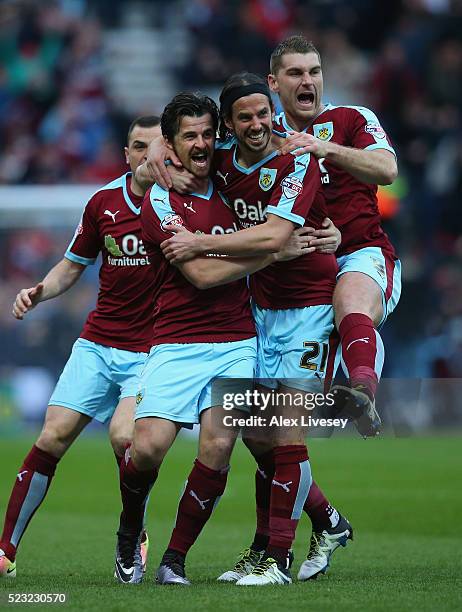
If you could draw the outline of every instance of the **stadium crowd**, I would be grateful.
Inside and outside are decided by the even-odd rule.
[[[242,0],[224,3],[216,0],[190,0],[175,3],[191,44],[189,60],[176,74],[177,89],[218,91],[228,74],[243,69],[266,74],[269,53],[279,39],[292,32],[300,32],[315,41],[323,56],[326,87],[325,99],[335,103],[362,104],[376,111],[398,151],[400,179],[387,193],[392,206],[384,209],[385,225],[403,262],[404,291],[397,313],[390,320],[383,333],[387,351],[386,374],[395,377],[462,377],[462,223],[457,196],[462,186],[462,5],[455,0],[394,0],[386,3],[353,1]],[[104,29],[124,25],[117,22],[117,1],[109,17],[102,2],[5,2],[0,9],[0,138],[3,144],[0,160],[0,184],[104,183],[124,172],[122,152],[127,127],[133,117],[116,106],[106,93],[104,60],[102,52]],[[10,315],[10,305],[19,288],[32,285],[62,256],[69,239],[69,230],[53,231],[26,228],[19,230],[0,230],[0,276],[3,288],[0,300],[0,332],[4,349],[0,358],[1,380],[6,380],[12,364],[26,367],[41,364],[53,380],[60,371],[85,316],[94,301],[95,271],[88,271],[76,291],[40,308],[32,319],[17,324]],[[161,13],[172,2],[155,2],[156,10]]]

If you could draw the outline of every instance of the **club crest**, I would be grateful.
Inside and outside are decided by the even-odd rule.
[[[319,139],[323,141],[328,141],[332,138],[334,133],[334,129],[333,122],[325,122],[327,123],[318,124],[314,125],[313,128],[314,136]]]
[[[267,168],[264,167],[260,169],[259,184],[260,188],[264,191],[268,191],[274,185],[276,178],[277,173],[277,169]]]

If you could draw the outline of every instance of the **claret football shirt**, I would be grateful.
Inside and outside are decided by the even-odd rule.
[[[377,185],[363,183],[344,170],[325,159],[321,158],[318,162],[321,175],[321,181],[327,203],[328,215],[342,232],[342,242],[336,254],[341,256],[365,247],[378,246],[388,251],[394,257],[394,250],[388,237],[381,227],[381,219],[377,202]],[[331,141],[343,146],[369,150],[383,149],[395,153],[391,143],[375,114],[367,108],[356,106],[335,106],[328,103],[306,131],[323,141]],[[286,131],[293,129],[288,125],[284,112],[275,117],[273,128],[276,134],[285,135]]]
[[[65,255],[68,260],[85,265],[94,264],[98,254],[102,253],[102,262],[99,274],[100,287],[96,307],[89,315],[80,337],[111,347],[137,352],[147,352],[150,347],[151,320],[153,299],[154,276],[149,265],[149,260],[141,236],[140,216],[142,197],[136,196],[130,191],[130,179],[131,173],[127,173],[98,190],[86,204],[83,215]]]
[[[315,158],[307,154],[297,157],[291,154],[280,156],[273,152],[250,168],[242,167],[237,160],[237,141],[233,137],[217,146],[214,159],[214,182],[234,211],[242,229],[266,222],[266,215],[270,213],[291,221],[295,227],[304,225],[319,228],[327,214],[324,196],[320,185],[319,168]],[[313,253],[288,261],[275,263],[253,274],[250,278],[251,294],[256,303],[263,308],[276,309],[297,308],[316,305],[331,304],[336,281],[337,265],[335,255]]]
[[[199,290],[188,281],[177,268],[165,259],[159,245],[173,234],[164,228],[168,224],[181,225],[192,232],[214,234],[234,232],[239,229],[234,215],[210,181],[207,194],[181,195],[173,191],[166,191],[156,185],[147,193],[143,204],[141,216],[143,239],[156,279],[156,300],[151,345],[170,343],[230,342],[249,338],[256,335],[249,302],[249,294],[245,278],[225,285],[203,290]]]

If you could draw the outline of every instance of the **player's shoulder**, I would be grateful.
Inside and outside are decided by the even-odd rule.
[[[323,112],[316,118],[316,123],[328,115],[332,115],[334,117],[342,117],[342,116],[355,119],[361,119],[367,122],[378,122],[377,115],[370,109],[364,106],[358,105],[339,105],[327,104]]]
[[[114,195],[114,190],[120,190],[122,194],[125,187],[127,174],[123,174],[123,175],[111,181],[105,185],[97,189],[90,197],[87,202],[86,207],[88,209],[92,209],[96,210],[98,207],[103,205],[106,200]]]
[[[178,195],[174,191],[170,191],[165,189],[158,184],[154,184],[151,188],[148,193],[148,200],[149,204],[147,207],[143,206],[143,211],[148,210],[153,210],[156,212],[162,209],[162,211],[171,209],[173,203]]]
[[[297,155],[297,151],[293,151],[282,155],[278,155],[275,159],[275,163],[284,173],[289,174],[295,172],[300,172],[305,174],[311,164],[317,165],[314,156],[308,152]]]
[[[215,151],[221,152],[225,152],[230,150],[236,145],[237,141],[235,137],[231,136],[225,139],[217,139],[215,143]]]
[[[285,114],[282,110],[280,113],[276,114],[273,118],[273,133],[281,137],[286,137],[286,133],[288,129],[290,129],[286,121]]]

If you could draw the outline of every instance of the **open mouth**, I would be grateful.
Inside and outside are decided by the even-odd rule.
[[[191,159],[196,166],[201,168],[205,168],[207,166],[208,160],[208,155],[206,151],[202,152],[195,153],[191,155]]]
[[[252,144],[257,145],[262,144],[264,141],[265,135],[265,131],[261,130],[263,131],[256,133],[248,133],[247,136],[248,139]]]
[[[309,106],[313,105],[315,100],[315,96],[313,92],[301,92],[297,97],[297,101],[301,104],[305,106]]]

